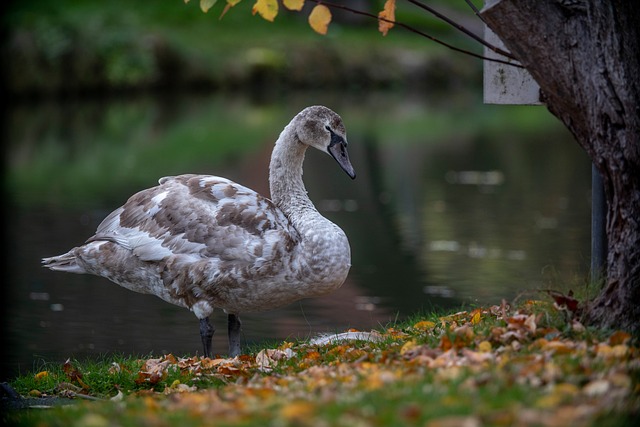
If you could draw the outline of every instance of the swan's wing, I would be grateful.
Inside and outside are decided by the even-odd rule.
[[[297,232],[284,215],[270,200],[247,188],[224,178],[199,175],[181,175],[181,176],[161,178],[160,185],[135,194],[120,208],[110,214],[99,226],[95,236],[89,240],[106,240],[115,242],[131,251],[141,259],[147,261],[158,261],[173,255],[181,255],[195,259],[209,258],[249,265],[269,257],[275,244],[293,245],[300,239]]]

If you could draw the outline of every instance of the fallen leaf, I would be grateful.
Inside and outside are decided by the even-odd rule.
[[[434,322],[430,321],[421,321],[413,325],[413,328],[419,330],[424,331],[429,330],[435,328],[436,324]]]
[[[470,320],[473,325],[477,325],[481,321],[482,317],[482,311],[481,309],[477,309],[473,311],[472,310],[471,316],[471,320]]]
[[[267,372],[277,365],[280,360],[289,359],[295,354],[291,348],[286,348],[286,350],[274,349],[263,349],[257,354],[255,358],[255,362],[259,367],[260,370]]]
[[[492,346],[490,342],[485,340],[485,341],[480,342],[478,345],[478,350],[481,352],[489,352],[492,350]]]
[[[312,10],[309,16],[308,21],[312,29],[318,33],[326,36],[328,30],[328,26],[331,22],[332,16],[329,8],[321,4],[317,4]]]
[[[545,290],[546,293],[553,299],[557,306],[561,308],[565,308],[569,311],[573,313],[577,313],[579,309],[579,301],[573,298],[573,291],[571,291],[566,295],[558,291],[552,290]]]
[[[431,420],[426,423],[424,427],[480,427],[482,424],[479,419],[473,416],[465,416],[451,415]]]
[[[299,422],[303,422],[308,421],[308,418],[314,413],[316,408],[314,404],[304,401],[294,401],[283,406],[280,411],[280,415],[287,421]]]
[[[38,381],[49,376],[49,372],[47,371],[42,371],[35,374],[34,379]]]
[[[542,344],[542,350],[551,352],[554,354],[566,354],[571,353],[574,349],[574,344],[566,342],[560,341],[550,341]]]
[[[485,362],[490,361],[494,359],[494,355],[490,352],[476,352],[467,348],[462,348],[462,356],[467,360],[462,360],[471,364],[481,364]]]
[[[630,339],[631,339],[631,335],[629,333],[622,331],[616,331],[610,336],[608,341],[610,345],[614,346],[616,345],[623,344],[627,344]]]
[[[414,350],[418,346],[416,341],[415,340],[411,340],[406,342],[405,343],[401,348],[400,353],[402,355],[404,355],[410,351]]]

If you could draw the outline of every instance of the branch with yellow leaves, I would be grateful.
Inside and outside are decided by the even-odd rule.
[[[316,4],[309,14],[308,21],[312,29],[320,34],[325,35],[332,20],[331,9],[341,9],[357,15],[361,15],[377,20],[379,29],[383,36],[387,34],[390,29],[397,26],[435,42],[452,50],[461,53],[480,59],[499,63],[520,68],[524,68],[520,64],[513,62],[515,58],[509,53],[489,43],[463,26],[427,5],[417,0],[407,0],[408,2],[421,8],[496,53],[508,59],[492,58],[458,47],[439,39],[405,23],[395,20],[396,0],[386,0],[382,11],[377,15],[325,0],[308,0]],[[279,11],[279,0],[257,0],[252,9],[253,14],[259,14],[263,19],[273,22]],[[301,11],[304,5],[304,0],[281,0],[284,7],[289,10],[296,11]],[[218,0],[200,0],[200,8],[206,13]],[[220,18],[232,7],[242,0],[226,0],[226,4]],[[473,10],[477,15],[477,10],[470,0],[465,0]],[[190,0],[184,0],[186,4]]]

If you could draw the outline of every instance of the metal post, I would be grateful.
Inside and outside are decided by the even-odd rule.
[[[607,243],[606,232],[606,202],[602,177],[596,167],[592,163],[592,205],[591,228],[591,282],[594,283],[605,277],[606,273]]]

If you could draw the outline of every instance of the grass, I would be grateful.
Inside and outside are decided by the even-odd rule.
[[[152,357],[109,356],[97,361],[71,361],[63,366],[45,365],[42,370],[16,378],[10,385],[23,396],[72,396],[77,402],[70,405],[43,410],[12,410],[2,415],[7,424],[48,426],[167,425],[195,426],[204,425],[337,425],[446,425],[629,425],[640,409],[640,350],[628,333],[587,328],[572,317],[571,312],[548,301],[529,300],[514,308],[505,304],[449,314],[424,314],[371,331],[370,341],[348,340],[322,345],[307,341],[275,343],[272,347],[248,349],[247,354],[235,359],[204,359],[172,356]],[[100,401],[81,399],[78,395],[88,395]]]

